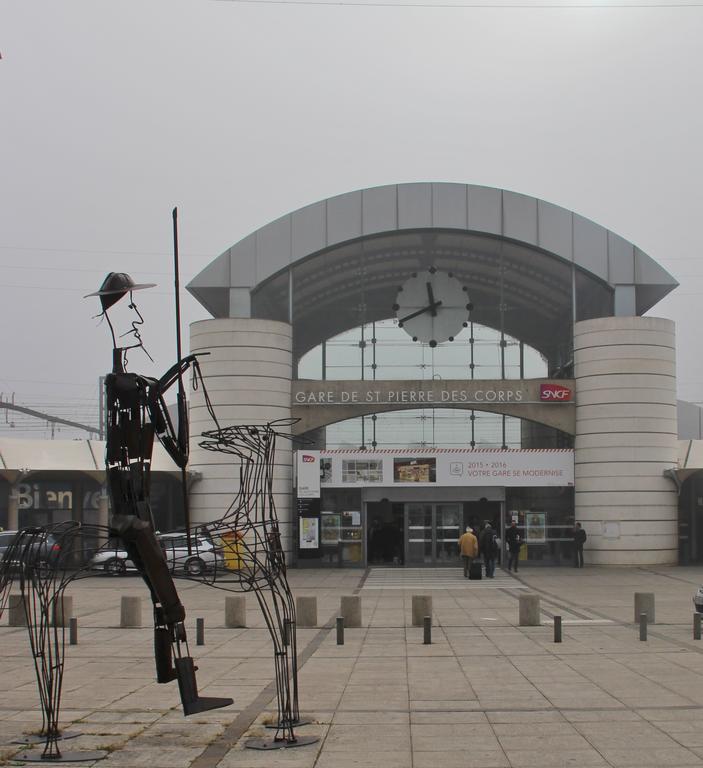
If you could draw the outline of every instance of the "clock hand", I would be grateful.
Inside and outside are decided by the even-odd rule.
[[[432,284],[428,281],[426,285],[429,301],[431,312],[433,317],[437,315],[436,307],[440,305],[442,301],[438,302],[435,302]]]
[[[424,312],[431,311],[436,316],[436,307],[440,306],[442,303],[441,301],[437,301],[410,314],[398,320],[401,325],[407,321],[424,313]]]

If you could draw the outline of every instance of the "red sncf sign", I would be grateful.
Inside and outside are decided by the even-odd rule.
[[[570,401],[572,397],[572,391],[567,387],[556,384],[540,384],[540,401],[549,402],[563,402]]]
[[[315,457],[311,455],[307,455],[303,454],[302,457],[302,462],[305,463],[311,463],[315,461]]]

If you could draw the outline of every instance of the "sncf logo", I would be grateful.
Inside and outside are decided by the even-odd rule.
[[[572,393],[570,389],[564,386],[556,384],[540,384],[540,401],[553,402],[563,402],[570,401],[572,397]]]
[[[311,463],[315,462],[315,457],[310,455],[307,455],[303,454],[302,458],[302,462],[305,463]]]

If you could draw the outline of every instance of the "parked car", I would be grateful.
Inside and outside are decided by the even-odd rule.
[[[179,532],[159,535],[157,537],[172,571],[177,572],[183,571],[189,576],[198,576],[204,573],[224,566],[224,557],[221,549],[216,547],[210,536],[206,534],[192,535],[191,540],[191,549],[189,553],[186,534]]]
[[[703,614],[703,586],[699,586],[693,598],[694,606],[696,611]]]
[[[172,573],[184,573],[189,576],[198,576],[207,571],[224,566],[224,558],[220,549],[216,548],[210,536],[201,534],[191,536],[191,553],[188,552],[186,533],[157,534],[157,539],[163,551]],[[122,575],[136,570],[126,551],[118,547],[99,550],[90,561],[90,568],[113,576]]]
[[[18,531],[12,530],[0,532],[0,557],[5,565],[9,564],[10,568],[17,569],[21,562],[31,565],[35,565],[42,569],[46,569],[58,559],[61,549],[60,545],[53,534],[41,531],[34,533],[29,529],[23,538],[13,547]]]

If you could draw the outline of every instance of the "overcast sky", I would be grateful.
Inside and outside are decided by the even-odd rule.
[[[470,7],[405,6],[203,0],[0,0],[0,391],[5,399],[83,420],[96,408],[98,380],[111,366],[109,331],[95,319],[97,300],[81,298],[98,287],[107,271],[127,271],[139,282],[157,282],[159,287],[135,295],[146,321],[143,337],[156,363],[134,358],[132,368],[156,376],[175,360],[171,223],[171,208],[179,207],[183,285],[230,245],[276,217],[320,199],[359,188],[397,182],[448,181],[500,187],[542,198],[584,215],[635,243],[673,274],[682,285],[651,312],[677,322],[679,397],[703,402],[701,208],[703,113],[703,5],[584,4],[477,3]],[[183,310],[187,347],[187,323],[208,316],[184,291]],[[0,413],[0,435],[17,434]]]

